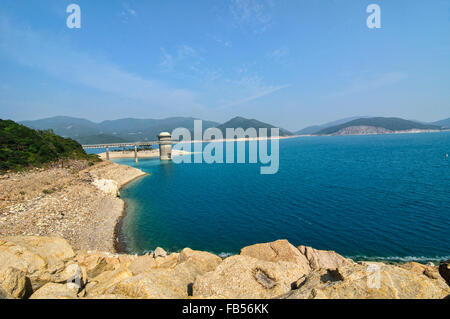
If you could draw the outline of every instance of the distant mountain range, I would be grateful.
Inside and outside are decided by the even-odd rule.
[[[110,120],[97,123],[84,119],[69,117],[60,116],[32,121],[23,121],[19,123],[34,129],[43,130],[51,129],[60,136],[73,138],[82,144],[91,144],[148,141],[156,140],[159,133],[163,131],[170,131],[180,127],[186,128],[192,132],[194,128],[194,122],[195,118],[185,117],[175,117],[163,119],[138,119],[130,118],[115,120]],[[259,128],[267,128],[270,135],[270,128],[274,128],[275,126],[252,119],[246,119],[242,117],[236,117],[225,123],[221,124],[216,122],[202,120],[202,126],[203,130],[214,127],[221,129],[225,135],[225,128],[235,128],[242,127],[244,130],[250,127]],[[293,135],[289,131],[280,128],[280,135],[284,136]]]
[[[97,135],[81,136],[77,138],[76,137],[77,143],[78,142],[83,145],[95,144],[118,143],[126,143],[131,141],[114,135],[102,134],[95,134]]]
[[[130,118],[114,120],[110,120],[97,123],[84,119],[69,117],[59,116],[40,120],[28,121],[22,121],[20,123],[34,129],[44,130],[51,129],[57,134],[66,137],[72,138],[83,144],[113,143],[116,142],[126,142],[149,141],[156,140],[159,133],[163,131],[171,131],[178,127],[183,127],[193,131],[194,123],[195,118],[181,117],[175,117],[164,119],[138,119]],[[211,127],[215,127],[220,124],[212,121],[203,121],[203,130]]]
[[[19,122],[22,124],[34,129],[42,130],[51,129],[60,136],[72,138],[83,144],[91,144],[148,141],[156,140],[159,133],[163,131],[170,131],[181,126],[193,132],[195,118],[189,117],[174,117],[163,119],[139,119],[129,118],[105,121],[97,123],[85,119],[59,116],[39,120]],[[320,125],[310,126],[293,133],[280,127],[280,136],[303,135],[361,134],[388,133],[392,131],[421,130],[438,130],[442,128],[450,128],[450,118],[430,123],[425,123],[395,118],[358,116],[346,118]],[[203,130],[215,127],[219,128],[226,136],[226,128],[239,128],[247,129],[252,127],[256,129],[267,128],[269,133],[273,125],[256,120],[240,117],[236,117],[222,124],[212,121],[203,121]]]

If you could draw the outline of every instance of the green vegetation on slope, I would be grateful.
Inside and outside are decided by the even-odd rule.
[[[41,166],[44,164],[54,162],[61,159],[85,159],[93,161],[99,160],[96,155],[87,155],[80,144],[72,139],[64,138],[54,134],[51,130],[41,131],[34,130],[10,120],[0,120],[0,171],[13,170],[15,171],[34,166]]]
[[[433,130],[438,130],[442,128],[436,125],[424,124],[398,118],[373,117],[375,118],[362,118],[350,121],[346,123],[326,128],[316,133],[318,135],[326,135],[335,133],[345,128],[353,126],[368,126],[379,127],[387,129],[393,131],[402,131],[414,129]]]

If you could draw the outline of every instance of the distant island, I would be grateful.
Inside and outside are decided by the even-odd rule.
[[[404,132],[431,131],[438,131],[443,129],[443,127],[430,124],[425,124],[398,118],[373,117],[375,118],[360,118],[338,125],[336,125],[322,129],[314,134],[317,135],[355,135],[378,134],[384,134]]]
[[[441,126],[447,129],[449,129],[450,127],[450,118],[445,119],[434,122],[430,123],[431,124]]]
[[[296,135],[307,135],[314,134],[318,132],[323,129],[333,126],[343,124],[356,119],[369,117],[367,116],[352,116],[354,117],[349,117],[330,122],[324,124],[316,125],[309,126],[295,132],[293,133]]]

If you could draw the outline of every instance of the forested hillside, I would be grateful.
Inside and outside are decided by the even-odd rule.
[[[87,155],[79,143],[71,139],[61,137],[55,134],[50,130],[41,131],[28,128],[13,121],[0,119],[0,171],[14,170],[13,171],[24,169],[30,167],[36,167],[63,159],[84,159],[94,161],[98,160],[97,155]]]

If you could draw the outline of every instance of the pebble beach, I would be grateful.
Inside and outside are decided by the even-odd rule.
[[[97,250],[111,252],[115,252],[115,229],[117,224],[124,212],[125,203],[119,196],[119,189],[128,183],[147,174],[138,169],[108,161],[103,161],[90,167],[86,161],[74,161],[64,168],[58,167],[43,169],[35,169],[21,173],[11,173],[0,176],[0,236],[14,236],[18,235],[37,236],[51,236],[64,237],[76,250]]]

